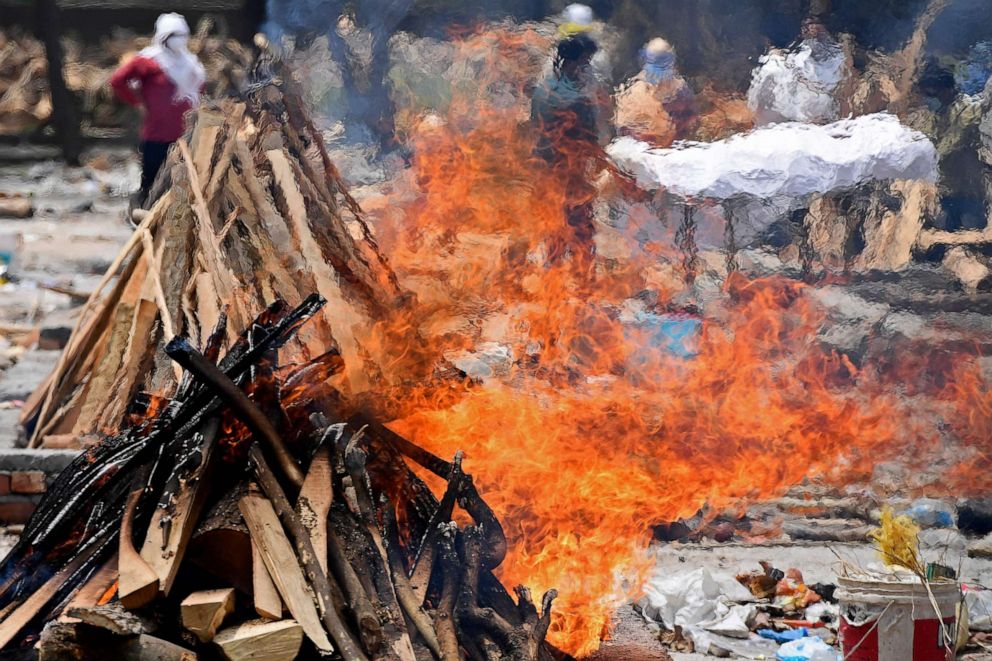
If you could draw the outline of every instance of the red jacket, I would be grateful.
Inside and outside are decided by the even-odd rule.
[[[135,106],[144,105],[146,113],[141,136],[143,140],[158,142],[172,142],[181,137],[184,131],[184,116],[193,106],[188,100],[175,101],[176,86],[165,74],[154,59],[141,56],[136,56],[118,69],[110,79],[110,84],[119,98],[129,104]],[[138,87],[137,91],[132,87],[136,82]]]

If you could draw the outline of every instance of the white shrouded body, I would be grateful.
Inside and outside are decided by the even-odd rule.
[[[938,155],[935,147],[924,135],[901,124],[895,115],[877,113],[821,126],[794,122],[775,124],[713,143],[686,142],[664,149],[655,149],[650,144],[627,137],[618,138],[606,148],[610,156],[620,167],[634,175],[641,186],[651,189],[662,187],[679,196],[724,199],[748,195],[760,198],[798,197],[850,187],[871,180],[911,179],[935,182],[938,175]]]

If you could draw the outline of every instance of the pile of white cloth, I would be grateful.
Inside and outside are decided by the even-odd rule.
[[[847,73],[846,57],[838,43],[831,41],[806,40],[793,52],[773,51],[761,58],[758,67],[754,70],[748,94],[748,105],[755,113],[759,124],[786,121],[825,123],[838,119],[839,109],[835,92]]]

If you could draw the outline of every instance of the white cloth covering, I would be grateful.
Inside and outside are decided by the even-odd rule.
[[[189,28],[183,16],[177,13],[166,13],[159,16],[156,21],[152,45],[142,50],[139,55],[155,60],[169,79],[177,88],[175,101],[187,100],[195,106],[199,103],[200,91],[205,81],[205,70],[195,55],[188,50]]]
[[[635,176],[641,186],[650,189],[662,187],[680,196],[725,199],[745,194],[764,199],[801,196],[846,188],[871,180],[911,179],[935,182],[938,177],[936,148],[924,135],[901,124],[895,115],[877,113],[821,126],[794,122],[771,125],[713,143],[686,142],[666,149],[655,149],[650,144],[628,137],[618,138],[606,150],[618,166]]]

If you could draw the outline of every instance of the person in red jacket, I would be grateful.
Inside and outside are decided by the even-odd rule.
[[[184,115],[198,105],[205,80],[204,67],[188,49],[190,30],[183,16],[175,13],[161,14],[156,21],[153,44],[124,64],[112,75],[110,83],[118,97],[128,104],[144,107],[145,113],[141,136],[142,173],[139,202],[143,203],[152,184],[167,155],[169,147],[184,133]]]

